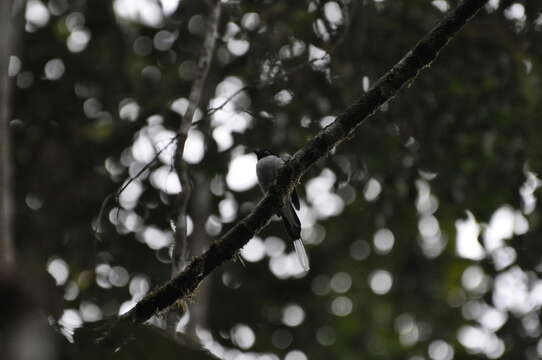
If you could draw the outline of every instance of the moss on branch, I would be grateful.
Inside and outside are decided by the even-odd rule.
[[[122,317],[123,321],[144,322],[152,316],[173,304],[179,299],[189,296],[197,287],[202,280],[217,267],[234,256],[235,252],[246,244],[251,238],[265,227],[275,212],[302,176],[313,164],[346,139],[350,138],[357,127],[383,104],[393,98],[404,85],[414,80],[420,71],[429,66],[441,50],[471,17],[485,4],[488,0],[466,0],[451,11],[390,70],[375,83],[373,87],[337,117],[335,121],[319,133],[295,154],[280,171],[274,184],[266,195],[249,215],[240,221],[200,256],[194,258],[183,272],[145,297],[132,309]]]

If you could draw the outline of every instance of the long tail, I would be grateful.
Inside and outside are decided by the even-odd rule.
[[[292,241],[300,238],[301,224],[299,219],[295,211],[289,202],[282,208],[281,215],[282,219],[288,233]]]
[[[294,247],[299,260],[300,264],[304,270],[304,271],[308,272],[310,269],[309,259],[302,241],[301,239],[298,239],[294,241]]]
[[[300,264],[305,271],[309,271],[310,268],[308,256],[305,249],[300,235],[301,229],[301,224],[299,219],[294,209],[290,203],[287,203],[283,208],[281,212],[281,216],[284,224],[286,228],[287,232],[293,241],[295,250],[299,260]]]

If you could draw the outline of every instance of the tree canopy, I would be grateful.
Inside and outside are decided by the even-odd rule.
[[[190,105],[190,93],[201,74],[200,59],[209,54],[212,59],[184,148],[185,170],[191,190],[187,205],[187,264],[255,209],[262,195],[256,184],[254,149],[265,147],[280,153],[297,151],[372,88],[379,79],[460,2],[450,0],[222,1],[214,52],[204,53],[214,1],[28,0],[23,12],[15,10],[14,48],[9,63],[13,103],[9,125],[14,181],[14,239],[16,268],[59,333],[54,358],[67,358],[84,345],[115,354],[89,332],[73,341],[73,329],[125,312],[171,278],[171,247],[178,232],[179,195],[183,191],[174,162],[175,137]],[[296,187],[301,198],[302,235],[311,259],[311,272],[302,273],[281,222],[274,221],[246,244],[234,260],[216,269],[188,299],[169,310],[182,314],[178,328],[190,338],[176,341],[169,335],[165,311],[150,319],[151,327],[119,328],[119,335],[130,334],[116,356],[129,358],[170,357],[197,342],[218,357],[228,359],[409,359],[534,358],[542,355],[540,308],[542,304],[541,217],[537,202],[542,164],[541,77],[542,3],[534,0],[514,1],[489,1],[449,43],[423,73],[358,127],[354,136],[313,165]],[[111,197],[101,217],[98,212],[110,193]]]

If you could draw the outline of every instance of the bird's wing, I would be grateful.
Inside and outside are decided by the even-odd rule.
[[[292,192],[290,197],[295,209],[298,210],[300,209],[300,205],[299,198],[295,189],[294,187],[294,189]],[[284,153],[280,156],[283,161],[286,162],[291,158],[291,155],[287,153]]]
[[[300,205],[299,198],[297,194],[296,189],[294,188],[291,194],[291,200],[293,205],[296,210],[298,210],[300,209]]]
[[[301,238],[301,224],[299,219],[294,209],[290,203],[286,203],[282,208],[280,212],[280,216],[281,216],[286,229],[289,236],[290,236],[291,240],[295,240]]]

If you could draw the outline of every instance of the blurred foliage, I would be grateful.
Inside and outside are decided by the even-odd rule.
[[[542,3],[536,0],[514,1],[496,0],[480,12],[440,54],[439,58],[411,84],[360,127],[355,136],[309,172],[298,190],[304,201],[301,217],[312,269],[308,274],[288,273],[293,258],[280,253],[280,243],[293,252],[278,221],[260,233],[259,246],[275,256],[225,264],[209,278],[200,338],[214,353],[230,360],[242,353],[292,360],[313,359],[410,359],[535,358],[542,355],[540,315],[541,298],[541,214],[537,204],[542,166],[541,78],[542,64]],[[119,0],[30,0],[16,53],[22,64],[13,75],[15,87],[12,127],[16,181],[16,243],[19,268],[29,274],[53,273],[60,291],[40,293],[63,310],[45,308],[63,328],[117,314],[120,307],[170,278],[167,242],[151,250],[148,238],[168,239],[174,195],[152,178],[155,172],[170,168],[163,156],[135,183],[142,193],[131,189],[118,210],[111,210],[102,242],[96,242],[92,229],[102,202],[153,157],[138,154],[137,141],[158,132],[173,134],[181,117],[170,108],[176,99],[188,97],[209,11],[205,1],[183,0],[175,12],[163,17],[157,4],[148,0],[146,12],[130,17],[125,11],[141,5]],[[225,1],[221,37],[203,97],[201,117],[190,136],[202,139],[203,158],[190,161],[190,174],[196,189],[189,207],[193,228],[190,238],[194,255],[249,212],[261,195],[256,185],[242,191],[233,190],[227,176],[231,162],[255,148],[267,147],[279,152],[294,152],[381,76],[443,16],[442,9],[458,4],[456,0],[356,0],[348,1]],[[171,341],[153,329],[135,335],[137,347],[130,351],[131,359],[160,355],[170,356]],[[241,86],[247,89],[210,117],[209,111]],[[458,236],[459,223],[470,227],[470,236]],[[77,349],[77,345],[59,346],[60,355]],[[252,169],[243,169],[245,178],[253,178]],[[153,151],[167,143],[163,138]]]

